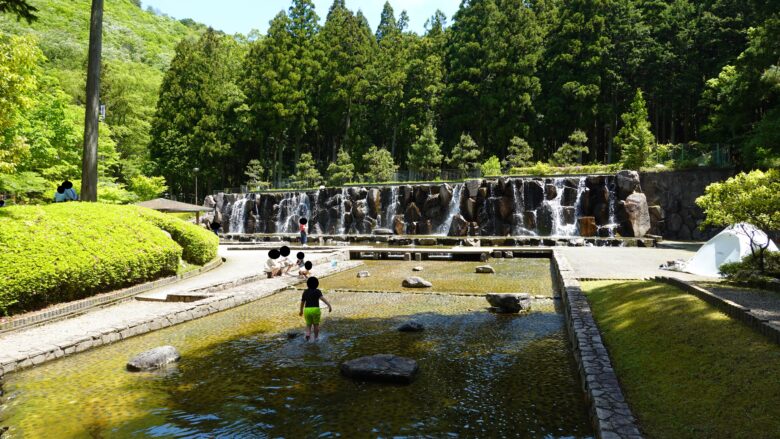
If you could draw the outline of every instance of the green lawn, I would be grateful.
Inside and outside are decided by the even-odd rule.
[[[780,347],[741,323],[733,320],[697,298],[665,284],[650,282],[583,282],[583,288],[592,305],[594,316],[602,333],[627,398],[648,438],[780,438]]]

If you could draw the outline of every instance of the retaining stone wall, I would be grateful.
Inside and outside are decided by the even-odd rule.
[[[551,261],[554,267],[554,279],[563,299],[565,319],[579,373],[586,397],[589,402],[591,420],[597,437],[603,439],[627,438],[634,439],[642,438],[639,428],[628,404],[625,399],[607,351],[593,317],[589,303],[581,289],[575,273],[561,252],[554,251]]]
[[[640,173],[640,181],[643,192],[646,196],[651,216],[651,234],[660,235],[667,239],[704,241],[710,239],[723,229],[717,228],[708,228],[702,232],[698,227],[705,218],[702,211],[695,203],[696,198],[704,194],[705,188],[711,183],[725,180],[735,174],[734,169],[694,169],[677,171]],[[660,211],[654,210],[652,206],[660,206]]]

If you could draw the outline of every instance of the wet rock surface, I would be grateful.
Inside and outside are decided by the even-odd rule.
[[[127,370],[132,371],[144,371],[158,369],[170,363],[176,362],[180,359],[180,355],[174,346],[162,346],[139,354],[131,359],[126,366]]]
[[[345,376],[353,379],[402,384],[408,384],[412,382],[419,369],[416,361],[408,358],[387,354],[378,354],[347,361],[341,364],[341,373]]]
[[[403,332],[420,332],[424,330],[424,325],[414,320],[404,323],[398,327],[398,331]]]
[[[531,298],[529,294],[521,293],[506,293],[502,294],[490,293],[485,296],[490,305],[495,308],[496,312],[503,313],[518,313],[521,311],[528,311],[531,307]]]
[[[419,277],[413,276],[403,280],[402,285],[405,288],[429,288],[433,286],[431,283]]]

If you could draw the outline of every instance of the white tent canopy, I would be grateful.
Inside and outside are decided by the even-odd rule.
[[[728,227],[703,245],[685,267],[685,271],[697,275],[715,277],[720,277],[719,267],[725,263],[738,262],[751,253],[751,237],[755,248],[763,247],[768,244],[767,251],[778,251],[777,245],[769,239],[765,233],[751,224],[740,223]]]

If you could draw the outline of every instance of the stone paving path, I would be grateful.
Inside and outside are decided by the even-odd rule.
[[[187,315],[182,318],[181,313],[195,310],[199,303],[130,301],[88,312],[80,316],[6,334],[0,337],[0,376],[14,369],[26,367],[96,346],[159,328],[148,327],[150,321],[160,321],[163,327],[225,309],[272,294],[300,282],[296,276],[284,276],[271,279],[263,279],[210,294],[210,298],[203,301],[208,305],[220,303],[209,308],[199,307],[196,315]],[[250,267],[259,256],[256,252],[252,257],[240,257],[234,261],[232,255],[228,254],[227,269],[218,269],[200,276],[197,282],[187,282],[160,289],[163,292],[182,291],[182,284],[192,287],[202,288],[209,285],[216,285],[238,275],[257,274],[257,268]],[[359,266],[361,262],[342,262],[334,268],[327,264],[320,264],[313,269],[312,274],[316,276],[324,276]],[[344,257],[343,253],[334,253],[322,256],[329,258]]]
[[[749,309],[753,314],[774,324],[780,325],[780,293],[771,291],[765,291],[757,289],[716,284],[709,282],[694,282],[694,284],[707,290],[717,296],[723,299],[729,300]]]
[[[686,281],[717,281],[718,279],[659,269],[661,264],[671,260],[692,258],[695,252],[689,249],[613,247],[562,247],[555,249],[565,256],[576,273],[578,279],[641,279],[662,276],[675,278]]]

